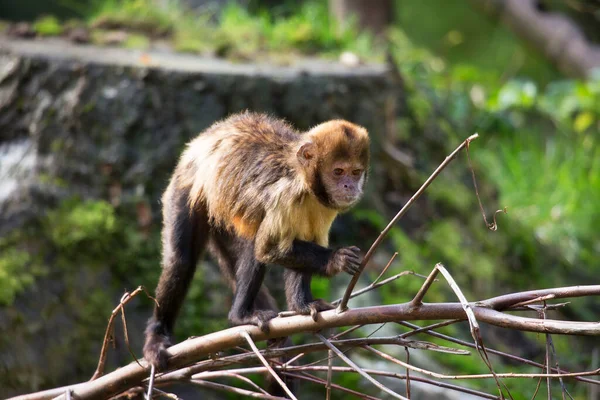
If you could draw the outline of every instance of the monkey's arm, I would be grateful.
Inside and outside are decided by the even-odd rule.
[[[275,240],[262,238],[259,231],[256,242],[256,257],[260,262],[277,264],[287,268],[304,272],[326,276],[332,276],[342,271],[346,271],[350,274],[354,274],[358,271],[361,261],[360,250],[355,246],[340,248],[335,250],[324,247],[312,242],[295,239],[287,246],[283,246]]]

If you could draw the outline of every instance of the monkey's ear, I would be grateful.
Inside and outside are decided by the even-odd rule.
[[[298,159],[303,166],[306,166],[311,163],[314,159],[316,155],[316,146],[311,142],[307,142],[302,145],[298,151],[297,154]]]

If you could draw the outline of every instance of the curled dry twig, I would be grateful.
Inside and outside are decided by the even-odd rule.
[[[129,345],[126,321],[124,310],[124,306],[142,291],[146,294],[146,296],[154,301],[158,305],[155,298],[149,295],[145,288],[140,286],[130,293],[126,292],[121,298],[119,304],[112,312],[108,322],[105,334],[97,368],[90,380],[92,381],[103,375],[109,343],[110,343],[114,333],[113,331],[115,318],[120,311],[121,313],[125,339],[128,350],[137,363],[137,358]]]
[[[507,214],[507,206],[500,210],[496,210],[493,214],[493,219],[492,223],[489,223],[487,218],[486,213],[481,200],[478,189],[477,182],[469,151],[469,147],[470,143],[467,141],[466,150],[467,158],[472,177],[475,192],[479,207],[484,221],[488,229],[492,231],[496,231],[498,226],[497,223],[497,214],[502,213]]]

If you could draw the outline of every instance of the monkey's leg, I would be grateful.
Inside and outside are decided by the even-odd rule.
[[[287,303],[289,309],[304,315],[311,315],[316,322],[318,312],[333,309],[332,305],[321,299],[313,299],[310,286],[312,275],[308,273],[290,269],[284,271],[285,288]]]
[[[259,310],[255,309],[254,305],[261,287],[265,273],[265,264],[258,262],[255,257],[254,252],[254,246],[252,242],[246,242],[237,261],[236,268],[236,282],[232,307],[229,316],[230,322],[235,325],[251,324],[257,326],[262,330],[268,332],[268,321],[277,316],[277,312],[273,309]]]
[[[189,211],[187,196],[185,192],[177,188],[172,181],[163,198],[162,265],[163,269],[156,290],[156,299],[159,306],[154,309],[153,317],[147,323],[145,344],[143,352],[145,359],[160,369],[166,368],[167,355],[166,350],[171,344],[174,326],[179,311],[182,304],[195,271],[197,261],[206,243],[209,228],[207,215],[205,209]]]

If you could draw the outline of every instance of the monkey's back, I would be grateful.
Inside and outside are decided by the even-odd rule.
[[[298,177],[293,160],[290,156],[303,136],[283,121],[271,118],[266,115],[246,112],[242,114],[238,114],[215,124],[190,142],[179,163],[176,174],[180,177],[180,185],[190,191],[190,206],[194,207],[205,206],[212,221],[218,226],[232,225],[242,236],[251,237],[255,235],[268,207],[282,206],[281,202],[291,202],[301,197],[305,188],[303,183]]]

